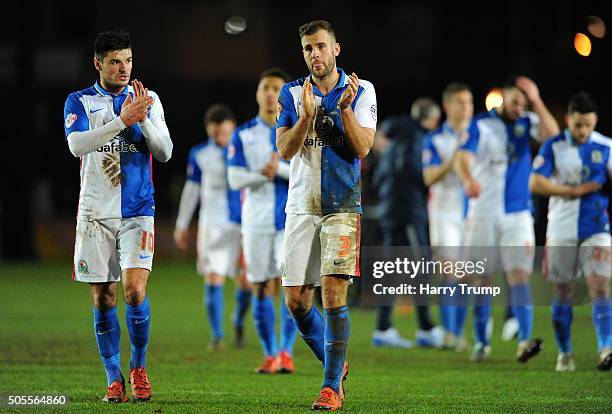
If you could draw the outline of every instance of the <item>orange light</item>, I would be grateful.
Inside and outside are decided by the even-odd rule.
[[[485,102],[486,109],[489,111],[494,108],[501,106],[503,103],[503,97],[500,89],[499,88],[495,88],[490,91],[489,92],[486,97]]]
[[[589,37],[582,33],[576,33],[574,40],[574,47],[578,54],[585,57],[590,55],[592,47]]]

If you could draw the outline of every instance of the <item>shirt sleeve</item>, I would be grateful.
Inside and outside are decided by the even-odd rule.
[[[293,97],[290,91],[288,84],[285,84],[281,90],[278,101],[277,110],[277,115],[276,128],[285,127],[291,128],[297,121],[298,117],[295,106]]]
[[[540,136],[540,118],[536,113],[532,112],[527,112],[526,114],[529,120],[529,131],[531,138],[537,141],[541,142],[545,138],[549,138]]]
[[[552,150],[552,141],[548,141],[542,145],[537,156],[534,159],[532,166],[532,172],[546,177],[550,177],[554,170],[554,154]]]
[[[356,102],[353,109],[357,120],[362,127],[376,130],[377,118],[377,106],[375,88],[370,82],[363,82],[363,86],[360,81],[360,88],[363,88],[363,92],[357,96]]]
[[[201,183],[202,172],[197,162],[196,157],[196,150],[195,148],[190,151],[188,158],[186,180],[191,181],[198,183]]]
[[[139,124],[142,130],[149,149],[155,158],[162,162],[167,162],[170,158],[172,154],[173,145],[168,128],[165,121],[163,107],[159,98],[153,91],[148,92],[154,98],[154,102],[145,121]]]
[[[234,131],[227,153],[227,165],[230,166],[247,167],[242,141],[237,131]]]
[[[73,93],[68,96],[68,97],[65,103],[64,112],[64,119],[65,137],[67,138],[70,133],[75,132],[89,131],[89,120],[82,102],[77,94]]]
[[[423,169],[433,166],[439,166],[442,162],[437,151],[433,142],[433,136],[430,134],[426,134],[423,141],[422,152],[422,165]]]
[[[475,153],[477,152],[479,141],[479,131],[478,124],[477,120],[472,120],[468,128],[467,133],[462,139],[460,143],[460,150],[463,150]]]

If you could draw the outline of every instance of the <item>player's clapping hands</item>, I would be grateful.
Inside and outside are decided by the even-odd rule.
[[[132,84],[134,88],[134,97],[133,99],[129,93],[121,108],[120,117],[124,124],[129,127],[137,123],[146,120],[150,106],[153,104],[154,100],[148,94],[148,89],[144,88],[141,82],[137,80],[133,80]]]
[[[579,198],[585,195],[590,193],[599,191],[601,188],[601,184],[597,182],[586,182],[574,187],[569,187],[567,196],[570,198]]]
[[[301,112],[307,119],[311,119],[315,116],[316,110],[316,105],[312,85],[309,78],[307,78],[304,83],[302,89],[302,97]]]
[[[261,171],[261,174],[267,177],[269,181],[275,178],[277,170],[278,170],[279,161],[278,154],[274,152],[271,159],[270,160],[264,167]]]
[[[343,110],[350,106],[356,97],[358,92],[359,82],[357,75],[353,72],[348,78],[348,86],[343,93],[338,103],[338,107]]]

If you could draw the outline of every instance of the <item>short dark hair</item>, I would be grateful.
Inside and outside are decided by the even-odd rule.
[[[208,107],[204,115],[204,127],[211,123],[221,123],[227,120],[236,121],[234,114],[231,109],[227,106],[223,104],[214,104]]]
[[[109,51],[113,51],[127,49],[131,48],[131,41],[129,32],[123,29],[114,29],[98,33],[94,42],[94,50],[95,56],[99,59],[103,59]]]
[[[466,91],[471,92],[471,89],[469,85],[465,83],[461,82],[452,82],[447,85],[443,91],[442,96],[443,101],[447,101],[450,97],[453,94],[459,92]]]
[[[316,20],[304,24],[299,27],[299,33],[300,39],[306,36],[309,36],[314,34],[321,30],[327,31],[329,35],[335,39],[335,32],[332,26],[329,22],[322,20]]]
[[[275,77],[280,78],[286,83],[291,81],[291,79],[289,75],[286,71],[279,67],[274,67],[264,70],[260,75],[259,80],[260,80],[267,77]]]
[[[581,91],[574,94],[570,99],[567,110],[568,114],[573,114],[571,113],[577,112],[581,114],[596,113],[598,109],[596,103],[592,97],[587,92]]]

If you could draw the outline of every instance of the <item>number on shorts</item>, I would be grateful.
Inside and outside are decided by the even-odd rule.
[[[339,253],[338,251],[339,256],[346,256],[350,254],[350,247],[351,243],[350,238],[349,236],[340,236],[339,239]]]
[[[147,251],[153,252],[154,250],[154,233],[150,232],[143,231],[142,234],[141,241],[141,245],[140,247],[143,252],[149,250]]]

